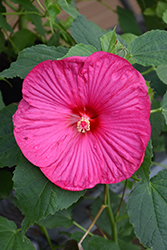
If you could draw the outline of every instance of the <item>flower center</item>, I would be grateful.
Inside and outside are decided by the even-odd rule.
[[[77,122],[77,130],[80,132],[85,133],[85,132],[90,130],[90,122],[88,117],[87,116],[83,116],[80,120],[80,121]]]

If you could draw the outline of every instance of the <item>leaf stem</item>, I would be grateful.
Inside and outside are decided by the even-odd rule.
[[[42,5],[39,0],[37,0],[37,2],[41,8],[44,12],[46,11],[44,7]]]
[[[154,109],[150,111],[150,113],[163,112],[161,111],[163,110],[161,106],[160,108]]]
[[[116,223],[114,219],[113,213],[111,207],[110,199],[109,186],[108,184],[105,184],[105,194],[106,196],[104,200],[106,207],[109,219],[111,224],[112,232],[112,238],[115,243],[118,244],[117,235],[117,228]]]
[[[156,162],[152,162],[153,165],[155,165],[163,167],[163,168],[167,168],[167,166]]]
[[[38,224],[39,227],[42,232],[45,236],[49,244],[51,250],[54,250],[54,248],[52,244],[48,233],[45,227]]]
[[[81,244],[86,237],[87,236],[94,225],[102,212],[106,207],[106,205],[102,205],[99,211],[96,216],[93,220],[91,224],[86,232],[81,239],[78,244],[79,248],[81,245]]]
[[[156,69],[153,65],[152,67],[145,71],[140,74],[145,75],[149,73],[154,70],[156,70]]]
[[[126,179],[123,191],[120,203],[116,214],[115,220],[117,223],[118,219],[118,218],[122,204],[125,193],[126,188],[127,184],[127,179]]]
[[[134,176],[129,177],[133,179],[136,181],[141,181],[141,179]]]
[[[73,221],[73,224],[80,229],[85,232],[87,232],[87,230],[77,223],[78,222]],[[89,234],[90,236],[94,236],[93,235],[90,231]]]

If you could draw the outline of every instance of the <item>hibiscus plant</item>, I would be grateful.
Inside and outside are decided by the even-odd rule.
[[[157,152],[167,152],[167,30],[167,1],[137,1],[143,14],[145,27],[144,32],[139,26],[132,11],[119,7],[113,11],[117,13],[123,34],[117,34],[116,29],[103,30],[80,13],[74,0],[47,0],[43,1],[17,0],[0,0],[0,50],[3,62],[8,61],[8,67],[2,69],[0,76],[1,91],[0,100],[0,201],[9,200],[20,212],[23,221],[19,225],[0,212],[0,249],[29,250],[36,249],[29,238],[28,230],[32,225],[37,226],[48,242],[49,249],[96,250],[137,250],[144,249],[167,250],[167,170],[165,165],[155,162]],[[75,213],[85,199],[91,199],[88,210],[90,225],[86,228],[78,222]],[[64,228],[66,240],[56,243],[47,229]],[[69,16],[66,21],[59,20],[58,15],[63,9]],[[118,195],[112,191],[117,182],[122,188]],[[153,165],[162,167],[152,178],[152,169]],[[22,90],[22,96],[15,96],[15,90],[19,85]],[[96,198],[89,195],[96,190],[100,190]],[[9,88],[12,96],[11,101],[6,98]],[[17,17],[12,28],[10,22],[13,17]],[[12,12],[7,12],[5,7],[10,8]],[[29,21],[36,28],[29,27]]]

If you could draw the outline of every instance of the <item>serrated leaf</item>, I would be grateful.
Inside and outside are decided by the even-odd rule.
[[[119,245],[120,249],[121,250],[141,250],[141,247],[137,245],[132,244],[134,243],[125,242],[127,241],[118,240]]]
[[[15,223],[12,221],[10,221],[5,218],[1,216],[0,217],[0,244],[1,250],[35,250],[35,248],[27,237],[23,235],[18,231],[17,232],[17,227]]]
[[[124,32],[125,33],[132,33],[136,35],[141,35],[142,33],[142,32],[137,22],[133,12],[132,11],[128,9],[122,8],[119,6],[117,6],[117,11],[119,23],[121,28]]]
[[[74,56],[90,56],[92,53],[97,52],[97,49],[91,45],[80,44],[76,44],[78,45],[73,46],[64,57],[58,59],[61,59]]]
[[[17,197],[18,201],[22,208],[22,211],[25,215],[22,225],[22,230],[24,234],[29,227],[29,226],[39,221],[40,219],[45,218],[50,214],[54,214],[57,211],[62,209],[67,208],[77,201],[84,193],[84,191],[78,192],[73,192],[62,189],[50,182],[43,174],[38,167],[36,167],[30,163],[27,159],[22,156],[19,164],[14,172],[14,184],[15,196]]]
[[[152,158],[153,156],[152,147],[153,149],[152,144],[150,139],[147,146],[147,147],[145,151],[145,155],[144,160],[141,166],[136,173],[136,174],[140,176],[145,183],[148,183],[150,174],[150,168],[152,164]]]
[[[145,183],[138,183],[135,188],[130,194],[127,207],[130,221],[133,225],[136,235],[139,239],[142,244],[147,247],[152,247],[153,250],[167,250],[167,236],[166,232],[167,224],[167,198],[166,194],[167,190],[167,170],[161,171],[154,177],[150,180],[149,186]]]
[[[92,45],[98,50],[100,50],[101,49],[100,40],[97,34],[96,30],[94,30],[92,26],[90,24],[88,20],[82,15],[81,15],[77,17],[73,22],[70,29],[73,37],[77,43],[83,43],[86,45]]]
[[[58,0],[58,3],[63,10],[67,13],[74,18],[78,17],[77,16],[81,15],[77,10],[74,5],[73,5],[67,2],[69,1],[65,0]]]
[[[47,43],[48,46],[55,46],[55,47],[59,46],[60,33],[58,31],[54,33],[53,34],[50,38]]]
[[[115,31],[115,29],[103,35],[100,39],[102,51],[111,52],[112,52],[113,47],[115,47],[117,41],[117,37]]]
[[[132,41],[130,45],[129,52],[130,53],[132,58],[135,62],[144,66],[148,66],[152,65],[155,66],[162,65],[166,65],[167,59],[167,31],[163,30],[151,30],[153,31],[149,31]]]
[[[163,66],[161,65],[157,67],[156,72],[160,80],[166,84],[167,84],[167,65],[165,65]]]
[[[4,167],[6,166],[11,167],[17,164],[19,160],[21,153],[21,152],[15,141],[13,133],[13,128],[12,117],[15,112],[17,108],[17,106],[13,104],[12,104],[8,106],[3,108],[4,109],[0,110],[0,167]]]
[[[48,215],[45,219],[41,219],[38,224],[42,225],[43,226],[48,228],[63,227],[68,228],[72,226],[73,225],[72,212],[72,208],[67,208],[69,209],[65,209],[57,211],[56,213],[52,215]]]
[[[167,123],[167,91],[163,97],[162,102],[161,100],[162,113],[165,119],[166,125]]]
[[[128,46],[135,38],[136,40],[137,36],[131,33],[125,33],[127,34],[122,34],[121,37],[126,43]]]
[[[11,64],[9,69],[6,69],[0,73],[0,77],[12,78],[16,76],[18,76],[23,79],[26,77],[26,76],[31,70],[33,68],[38,64],[46,60],[56,60],[56,59],[64,56],[68,51],[68,49],[61,47],[56,48],[54,47],[43,45],[37,45],[35,46],[30,47],[32,48],[27,48],[20,52],[18,56],[17,61]]]
[[[4,28],[3,29],[11,32],[12,34],[13,30],[12,27],[8,24],[4,16],[0,13],[0,28]]]
[[[9,195],[12,189],[13,185],[12,177],[12,173],[4,169],[0,169],[0,199],[3,198],[7,198]]]

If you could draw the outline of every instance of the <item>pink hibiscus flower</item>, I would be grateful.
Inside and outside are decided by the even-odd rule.
[[[19,146],[26,158],[35,165],[39,167],[44,174],[50,181],[64,189],[72,190],[76,191],[94,187],[97,183],[116,183],[130,177],[140,166],[143,160],[146,147],[150,137],[151,130],[149,121],[150,109],[150,104],[147,87],[144,79],[139,72],[134,69],[131,64],[121,57],[105,52],[97,52],[88,57],[83,57],[77,56],[55,61],[48,60],[37,65],[28,75],[25,79],[23,85],[23,97],[13,118],[14,124],[14,135]]]

